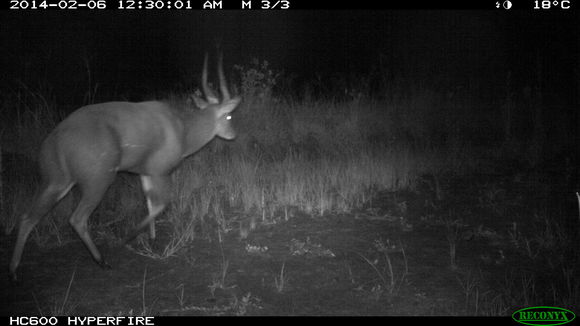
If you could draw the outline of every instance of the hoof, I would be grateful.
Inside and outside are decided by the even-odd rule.
[[[100,267],[104,270],[112,270],[111,264],[110,266],[106,261],[102,260],[99,264]]]
[[[10,284],[16,286],[22,285],[23,283],[21,278],[18,278],[16,271],[9,271],[9,275],[8,275],[10,280]]]
[[[157,251],[161,250],[161,247],[159,243],[159,242],[154,239],[149,238],[147,241],[148,244],[152,251],[159,252]]]
[[[9,276],[11,280],[12,283],[15,284],[20,284],[20,281],[17,276],[16,272],[9,272]]]

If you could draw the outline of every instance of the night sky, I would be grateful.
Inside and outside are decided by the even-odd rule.
[[[51,85],[59,100],[66,101],[67,94],[85,93],[87,88],[87,67],[89,67],[93,84],[98,83],[102,94],[120,94],[128,91],[169,89],[180,82],[193,79],[200,72],[204,52],[215,52],[215,44],[220,43],[224,53],[226,72],[231,75],[235,64],[248,65],[252,58],[269,61],[273,69],[295,76],[296,80],[327,79],[333,76],[380,75],[394,81],[405,81],[410,85],[436,89],[464,89],[483,98],[503,96],[508,72],[513,86],[519,88],[528,87],[541,71],[545,96],[568,104],[577,103],[579,62],[578,58],[579,36],[578,11],[541,12],[530,10],[419,11],[413,10],[352,10],[236,11],[210,12],[206,11],[168,12],[133,11],[121,12],[117,10],[65,12],[61,11],[31,12],[3,10],[0,15],[0,52],[3,83],[23,82],[27,84],[41,82]]]

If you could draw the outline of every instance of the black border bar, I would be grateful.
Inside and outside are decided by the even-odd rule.
[[[0,9],[4,9],[15,12],[36,11],[67,11],[84,10],[101,11],[105,10],[134,11],[176,11],[199,10],[230,10],[263,11],[288,10],[489,10],[501,12],[508,12],[514,10],[533,10],[535,6],[545,0],[0,0],[3,5]],[[567,0],[571,5],[570,11],[580,4],[575,0]],[[134,8],[120,9],[120,1],[124,1],[125,6]],[[179,1],[182,5],[180,9],[171,4]],[[551,11],[564,11],[560,8],[551,8]],[[99,2],[99,8],[94,5]],[[187,9],[183,4],[188,3]],[[103,9],[102,3],[106,4]],[[74,2],[76,7],[72,8]],[[47,2],[51,6],[46,6]],[[133,3],[130,7],[129,3]]]

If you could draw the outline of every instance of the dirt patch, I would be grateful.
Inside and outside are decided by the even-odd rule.
[[[80,241],[48,249],[28,243],[19,272],[21,280],[17,285],[11,282],[5,272],[0,275],[2,315],[34,314],[115,315],[448,315],[510,314],[512,305],[523,304],[523,297],[509,299],[505,288],[539,290],[541,279],[533,275],[540,270],[547,275],[557,269],[541,268],[539,262],[547,259],[557,265],[537,243],[525,250],[525,238],[517,227],[516,217],[512,222],[495,218],[485,222],[489,215],[512,211],[514,199],[507,188],[464,186],[456,194],[438,202],[420,193],[383,193],[373,206],[349,215],[330,215],[322,217],[297,216],[287,221],[261,225],[241,241],[238,232],[222,234],[220,242],[216,233],[196,240],[173,257],[162,260],[141,256],[129,248],[100,242],[99,247],[114,269],[105,271],[98,267]],[[1,238],[1,264],[7,267],[14,236]],[[539,304],[543,297],[529,294]],[[578,284],[573,273],[567,281]],[[566,296],[557,292],[560,299]]]

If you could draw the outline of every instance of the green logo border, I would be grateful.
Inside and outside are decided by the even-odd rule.
[[[546,306],[532,306],[534,307],[529,307],[520,309],[512,313],[512,319],[518,323],[527,325],[536,326],[553,326],[566,324],[571,322],[575,320],[576,316],[573,312],[567,309],[558,307]],[[563,311],[568,313],[572,315],[572,316],[569,320],[562,322],[550,324],[546,323],[535,323],[525,322],[518,320],[515,316],[517,313],[528,310],[532,310],[535,309],[545,309]],[[546,322],[550,322],[547,319]]]

